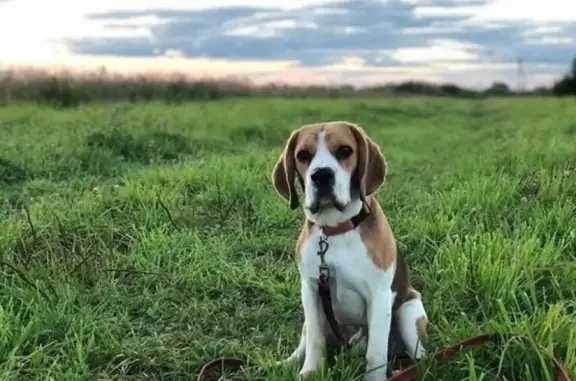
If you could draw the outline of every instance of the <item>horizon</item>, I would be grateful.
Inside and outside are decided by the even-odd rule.
[[[523,60],[526,90],[548,85],[567,72],[576,50],[576,12],[570,10],[576,8],[556,0],[534,2],[528,5],[516,0],[395,0],[385,1],[367,0],[333,1],[299,0],[287,8],[277,1],[249,0],[240,1],[224,0],[209,3],[201,1],[192,6],[176,0],[156,1],[108,0],[93,4],[65,4],[60,0],[47,4],[32,0],[0,0],[0,60],[3,68],[20,67],[53,68],[65,66],[74,70],[99,70],[104,66],[109,73],[184,73],[194,77],[230,77],[245,78],[256,85],[272,82],[294,85],[350,85],[361,87],[414,80],[438,83],[450,83],[473,89],[489,87],[493,82],[504,82],[512,89],[518,89],[518,59]]]

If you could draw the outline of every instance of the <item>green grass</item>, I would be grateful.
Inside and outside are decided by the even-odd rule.
[[[373,100],[242,100],[178,105],[95,105],[64,111],[21,105],[0,109],[0,194],[3,203],[0,218],[0,380],[193,380],[201,363],[220,355],[248,356],[252,365],[245,380],[294,380],[299,369],[273,366],[273,362],[287,357],[297,344],[303,317],[293,250],[303,213],[289,210],[286,202],[277,196],[270,181],[271,170],[290,131],[303,123],[337,119],[358,122],[381,146],[389,164],[388,182],[377,194],[408,261],[430,316],[431,349],[487,331],[528,335],[530,345],[517,342],[467,352],[445,365],[431,365],[421,380],[551,380],[550,355],[558,357],[576,377],[576,103],[567,99],[533,99],[441,100],[414,98]],[[360,360],[354,352],[342,355],[335,367],[323,371],[316,380],[361,380]]]

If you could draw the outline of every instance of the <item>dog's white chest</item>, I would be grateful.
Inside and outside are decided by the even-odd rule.
[[[368,255],[366,247],[357,231],[350,231],[343,234],[326,238],[328,247],[324,256],[325,262],[329,268],[332,299],[334,312],[338,320],[343,324],[366,324],[366,304],[370,297],[371,287],[378,276],[378,270]],[[299,267],[303,280],[316,285],[319,277],[321,260],[318,253],[320,234],[316,231],[312,233],[309,240],[305,242],[302,251],[302,258]]]

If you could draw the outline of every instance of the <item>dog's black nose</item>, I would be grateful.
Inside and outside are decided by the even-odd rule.
[[[333,185],[334,181],[334,171],[330,168],[325,167],[315,170],[311,177],[311,179],[317,187],[325,187]]]

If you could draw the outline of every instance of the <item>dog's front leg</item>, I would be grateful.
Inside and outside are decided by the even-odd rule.
[[[305,355],[303,365],[299,375],[304,376],[314,372],[320,368],[324,351],[326,346],[326,342],[322,328],[322,324],[325,317],[320,304],[320,299],[318,294],[317,285],[313,284],[308,280],[302,280],[301,296],[304,311],[306,332],[305,339]]]
[[[298,346],[296,348],[289,357],[284,360],[276,362],[279,365],[290,364],[297,361],[301,363],[304,359],[306,348],[306,328],[305,324],[303,324]]]
[[[365,381],[382,381],[387,379],[388,343],[390,332],[392,317],[392,306],[395,294],[391,290],[389,285],[380,285],[372,294],[372,298],[369,302],[368,307],[368,328],[369,332],[366,356],[366,366]]]

